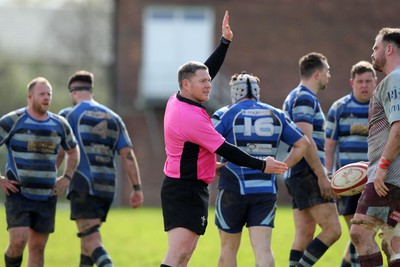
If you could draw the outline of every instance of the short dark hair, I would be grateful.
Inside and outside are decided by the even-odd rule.
[[[27,86],[28,92],[30,92],[34,89],[37,84],[45,84],[50,88],[51,88],[51,84],[50,83],[46,78],[42,77],[36,77],[38,78],[34,78],[32,81],[31,80]]]
[[[398,47],[396,48],[400,48],[400,28],[390,28],[384,27],[386,28],[382,28],[379,32],[378,35],[382,35],[382,41],[388,43],[390,43],[389,42],[394,44]]]
[[[91,90],[93,88],[94,82],[94,77],[93,73],[84,70],[80,70],[71,75],[71,76],[68,81],[68,89],[71,89],[71,84],[75,82],[81,82],[89,84],[87,88]]]
[[[179,67],[178,72],[178,79],[179,87],[182,88],[182,81],[185,79],[189,79],[193,76],[194,76],[197,70],[207,70],[208,72],[208,67],[203,63],[195,61],[190,61],[186,63]]]
[[[362,74],[366,72],[371,72],[373,75],[375,79],[376,77],[376,72],[371,63],[367,61],[360,61],[351,67],[351,79],[354,79],[356,75],[358,75]]]
[[[327,62],[327,59],[323,54],[315,52],[312,52],[300,58],[299,63],[299,65],[300,77],[303,78],[307,79],[311,77],[314,72],[318,70],[322,70],[324,67],[324,62]]]

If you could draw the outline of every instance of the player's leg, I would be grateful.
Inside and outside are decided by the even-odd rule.
[[[48,233],[43,233],[37,232],[31,229],[30,228],[28,246],[29,251],[28,264],[29,267],[43,267],[44,265],[44,253],[46,245],[49,235]]]
[[[85,193],[73,191],[69,195],[71,207],[71,219],[76,221],[78,232],[77,236],[81,239],[80,267],[89,267],[95,265],[102,266],[98,264],[108,264],[112,267],[112,262],[111,258],[104,247],[101,240],[100,228],[101,224],[105,221],[113,199],[106,199],[90,195]]]
[[[271,243],[272,227],[256,226],[253,227],[249,227],[249,231],[251,244],[254,252],[256,261],[255,262],[255,266],[262,267],[275,267],[274,260],[274,256],[271,247]]]
[[[17,267],[21,266],[23,256],[23,252],[28,240],[29,234],[29,227],[14,227],[8,229],[9,237],[9,243],[7,248],[6,249],[4,258],[5,260],[5,266],[8,267]]]
[[[337,200],[337,207],[339,215],[343,215],[346,224],[349,231],[351,226],[350,220],[354,217],[354,213],[356,212],[357,205],[361,194],[350,196],[346,196],[342,197]],[[340,267],[359,267],[358,256],[355,247],[350,239],[344,252],[342,263]]]
[[[54,232],[57,198],[56,196],[52,196],[46,201],[40,201],[32,202],[31,211],[31,225],[29,233],[28,246],[29,251],[28,264],[29,267],[40,267],[44,266],[44,254],[47,241],[50,233]]]
[[[217,197],[215,211],[215,223],[219,230],[220,242],[221,248],[218,263],[219,267],[231,267],[237,266],[237,253],[240,245],[242,229],[246,222],[246,215],[248,212],[247,208],[250,204],[248,202],[249,197],[233,192],[222,189],[219,189]]]
[[[182,267],[187,266],[187,264],[199,239],[199,235],[190,230],[181,227],[177,227],[172,229],[168,231],[168,248],[165,256],[163,260],[163,264],[170,266]]]
[[[304,253],[302,258],[299,263],[299,266],[311,266],[315,264],[322,256],[328,249],[332,244],[338,240],[341,234],[341,227],[337,210],[335,203],[322,203],[308,208],[310,214],[313,218],[316,223],[321,227],[321,231],[317,237],[315,237],[307,247]]]
[[[219,230],[221,249],[218,261],[218,266],[221,267],[236,267],[237,265],[237,253],[240,245],[241,239],[241,232],[239,233],[228,233],[221,230]]]

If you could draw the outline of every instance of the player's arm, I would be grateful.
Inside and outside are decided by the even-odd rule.
[[[316,144],[312,136],[313,130],[313,125],[305,122],[296,122],[296,124],[303,132],[307,137],[310,143],[308,148],[304,156],[305,159],[317,177],[322,197],[325,198],[330,198],[333,196],[329,180],[325,172],[324,166],[323,166],[318,155],[318,149]]]
[[[57,156],[56,163],[57,169],[59,169],[63,161],[65,156],[65,152],[63,148],[61,146],[60,148]]]
[[[337,141],[333,139],[329,138],[326,138],[325,141],[325,166],[329,174],[333,172],[334,157],[337,144]]]
[[[374,181],[374,187],[376,191],[379,196],[385,196],[389,190],[385,184],[384,184],[386,179],[387,173],[387,168],[384,168],[384,159],[391,163],[399,156],[400,150],[400,121],[395,121],[397,122],[392,123],[388,139],[384,150],[381,156],[380,163],[383,159],[383,168],[379,167],[381,163],[380,164],[377,169],[376,174]]]
[[[66,159],[64,174],[62,175],[60,179],[58,179],[54,187],[53,186],[52,194],[55,195],[59,196],[64,194],[70,183],[79,163],[80,158],[79,153],[79,148],[77,144],[75,147],[65,151]]]
[[[141,180],[139,168],[136,157],[132,148],[130,147],[124,147],[119,151],[123,167],[127,174],[130,181],[132,185],[132,192],[130,196],[130,204],[132,208],[140,207],[143,202],[143,194],[141,185]]]
[[[304,156],[310,143],[307,136],[304,135],[304,136],[294,143],[288,155],[284,161],[283,162],[287,164],[288,168],[291,168],[301,160]]]
[[[286,164],[282,162],[276,160],[272,157],[266,157],[264,161],[250,155],[239,148],[225,141],[215,152],[229,161],[237,165],[247,167],[254,169],[263,171],[265,173],[272,173],[281,174],[288,169]]]

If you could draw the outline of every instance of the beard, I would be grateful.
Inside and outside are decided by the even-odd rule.
[[[49,103],[48,105],[38,104],[40,103],[35,103],[32,105],[32,109],[37,113],[42,115],[46,114],[49,108]]]
[[[386,60],[387,59],[383,58],[381,60],[374,58],[374,60],[372,62],[373,67],[376,71],[383,72],[383,68],[386,64]]]

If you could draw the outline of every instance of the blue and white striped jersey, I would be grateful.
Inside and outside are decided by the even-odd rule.
[[[326,128],[326,137],[338,142],[336,148],[335,155],[335,159],[340,159],[340,162],[335,162],[336,169],[348,164],[360,161],[368,161],[368,118],[369,102],[363,103],[358,102],[352,93],[339,99],[333,103],[328,113]]]
[[[9,113],[3,116],[0,120],[0,145],[6,144],[8,155],[6,169],[6,175],[8,179],[19,181],[21,194],[25,197],[32,200],[45,201],[50,197],[52,188],[55,184],[57,176],[56,160],[60,146],[66,151],[75,147],[77,143],[70,127],[66,120],[60,116],[47,111],[48,119],[44,120],[38,120],[31,117],[27,112],[26,107]]]
[[[303,122],[313,125],[313,139],[318,149],[318,154],[322,164],[325,165],[324,145],[325,147],[325,128],[324,130],[325,117],[318,100],[314,93],[304,86],[300,85],[291,91],[285,100],[283,105],[283,109],[290,118],[292,120],[296,123]],[[304,158],[288,171],[288,177],[300,172],[311,169]]]
[[[225,137],[228,142],[233,144],[253,156],[263,159],[268,156],[276,157],[280,142],[283,141],[288,144],[292,145],[300,139],[303,135],[301,131],[282,111],[267,104],[253,100],[244,100],[232,105],[224,107],[216,111],[212,118],[216,130]],[[271,193],[276,194],[276,174],[263,174],[258,170],[254,170],[249,168],[236,165],[232,163],[228,163],[222,170],[218,185],[219,188],[242,194]]]
[[[76,137],[80,148],[80,162],[76,171],[70,187],[70,191],[79,191],[102,197],[113,198],[115,193],[116,175],[114,160],[115,152],[119,152],[123,147],[131,147],[132,145],[125,126],[120,116],[105,106],[100,104],[94,101],[82,101],[74,107],[61,110],[59,114],[66,117],[71,126]]]

